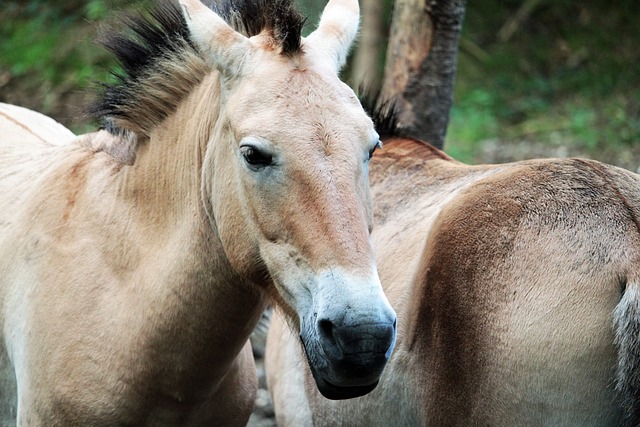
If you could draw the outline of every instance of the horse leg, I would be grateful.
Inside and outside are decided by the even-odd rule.
[[[302,358],[304,354],[300,347],[299,340],[293,334],[280,313],[274,312],[269,328],[266,348],[265,367],[267,378],[267,382],[274,406],[277,424],[283,427],[312,425],[313,421],[308,397],[305,391],[305,373],[308,369],[306,361]],[[331,422],[327,420],[327,425]]]
[[[615,338],[618,349],[618,362],[616,386],[621,395],[621,399],[626,420],[629,426],[640,426],[640,280],[636,279],[632,281],[627,281],[623,295],[615,310],[614,315]]]
[[[225,377],[208,399],[208,403],[203,406],[198,413],[194,414],[187,424],[191,426],[244,426],[248,423],[255,401],[258,386],[258,382],[251,344],[248,340]]]

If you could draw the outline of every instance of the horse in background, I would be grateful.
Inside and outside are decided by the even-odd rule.
[[[268,302],[275,302],[297,328],[320,391],[333,399],[365,395],[375,387],[395,342],[396,316],[382,292],[369,235],[372,222],[368,164],[380,140],[355,94],[337,78],[359,23],[357,0],[330,0],[316,31],[306,38],[300,37],[303,20],[288,0],[254,1],[236,11],[222,6],[218,14],[196,0],[161,3],[150,16],[129,20],[129,33],[113,35],[107,42],[125,70],[92,110],[104,119],[104,129],[78,137],[41,115],[5,105],[0,107],[0,193],[3,197],[0,224],[0,424],[21,426],[204,425],[245,425],[249,417],[257,388],[255,367],[248,338]]]
[[[370,179],[374,210],[373,242],[382,286],[398,316],[397,346],[380,380],[378,388],[366,396],[348,401],[332,401],[322,398],[313,387],[298,344],[281,316],[275,314],[269,331],[266,354],[267,379],[279,425],[408,426],[482,425],[499,426],[601,426],[640,425],[640,176],[623,169],[584,159],[539,159],[506,164],[470,166],[457,161],[423,141],[397,135],[393,114],[377,113],[384,147],[371,161]]]

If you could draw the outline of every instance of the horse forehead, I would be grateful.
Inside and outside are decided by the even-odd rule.
[[[291,67],[285,73],[281,72],[261,73],[248,79],[242,95],[234,107],[237,123],[244,123],[249,127],[285,128],[291,133],[307,132],[311,130],[316,131],[320,128],[350,133],[366,132],[373,125],[362,108],[354,93],[335,76],[325,76],[315,71],[300,67]]]
[[[298,105],[303,106],[346,106],[353,107],[359,105],[357,98],[351,89],[339,80],[336,75],[311,68],[305,61],[284,58],[280,61],[275,61],[265,66],[248,76],[245,84],[246,92],[253,95],[252,103],[262,103],[270,106],[274,101],[289,107]]]

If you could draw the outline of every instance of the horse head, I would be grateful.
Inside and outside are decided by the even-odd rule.
[[[372,224],[372,211],[368,180],[368,164],[373,151],[381,144],[372,123],[351,89],[339,80],[338,74],[357,31],[359,12],[357,0],[331,0],[326,7],[318,28],[305,39],[299,35],[303,20],[274,19],[275,24],[250,38],[234,30],[217,14],[196,0],[180,0],[193,41],[211,67],[219,71],[221,107],[202,165],[203,201],[233,269],[241,275],[261,284],[272,296],[299,332],[312,373],[322,394],[335,400],[365,395],[375,387],[395,343],[396,317],[384,294],[379,280],[369,235]]]

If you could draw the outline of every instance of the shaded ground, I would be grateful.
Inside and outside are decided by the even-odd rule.
[[[274,417],[273,406],[267,389],[263,358],[264,354],[265,343],[267,328],[259,326],[251,337],[252,346],[253,346],[259,383],[256,401],[253,413],[248,424],[249,427],[271,427],[276,425]]]

